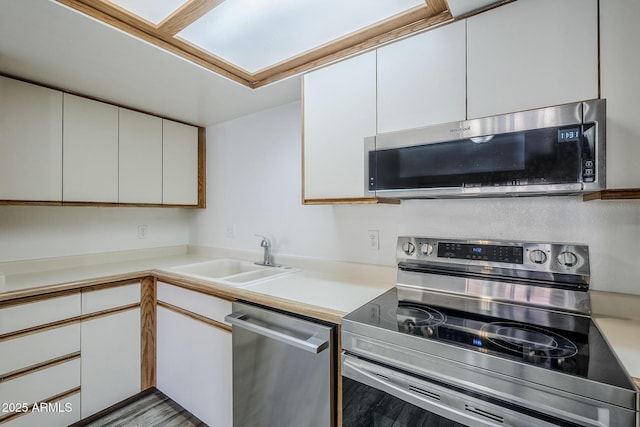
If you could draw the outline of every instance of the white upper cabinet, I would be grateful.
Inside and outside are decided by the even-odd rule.
[[[118,107],[64,93],[63,138],[63,201],[91,202],[118,202]]]
[[[164,119],[162,123],[163,145],[163,157],[162,200],[164,204],[189,205],[198,205],[198,128]]]
[[[62,201],[62,92],[41,87],[0,76],[0,200],[55,201]]]
[[[598,97],[598,0],[520,0],[472,17],[467,20],[467,38],[468,118],[475,118],[560,104]]]
[[[401,41],[379,49],[377,56],[377,93],[378,133],[382,133],[466,119],[466,26],[463,20]]]
[[[304,199],[355,198],[364,198],[364,138],[376,135],[376,52],[370,52],[306,74],[303,78],[304,90],[303,102],[304,116]]]
[[[143,203],[162,204],[162,119],[157,117],[121,108],[119,112],[119,203]]]
[[[618,1],[600,1],[600,25],[601,83],[602,97],[607,99],[607,177],[607,187],[612,188],[640,188],[640,173],[638,173],[638,160],[640,156],[640,129],[638,125],[638,109],[636,95],[640,93],[640,80],[637,73],[640,68],[640,57],[637,53],[640,36],[640,3],[636,0],[622,0]]]

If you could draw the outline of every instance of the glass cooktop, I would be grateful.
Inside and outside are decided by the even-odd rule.
[[[392,289],[346,316],[342,328],[348,331],[350,322],[368,326],[373,338],[384,339],[384,334],[395,333],[413,336],[417,340],[428,340],[423,343],[436,342],[453,346],[458,349],[498,357],[504,359],[629,389],[633,387],[624,369],[619,363],[593,321],[589,317],[564,314],[568,319],[560,324],[537,325],[503,317],[499,318],[483,313],[464,311],[445,307],[398,301],[396,289]]]

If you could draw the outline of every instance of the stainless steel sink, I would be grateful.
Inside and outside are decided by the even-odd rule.
[[[261,266],[249,261],[227,258],[222,258],[209,261],[185,265],[171,268],[170,270],[181,274],[200,279],[209,280],[235,287],[243,287],[260,281],[285,275],[297,271],[296,269],[281,266],[275,267]]]

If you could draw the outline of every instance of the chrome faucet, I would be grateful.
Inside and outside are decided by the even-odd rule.
[[[261,235],[256,234],[256,236],[262,238],[260,245],[264,250],[264,255],[262,263],[255,263],[259,265],[270,266],[278,266],[273,263],[271,251],[272,246],[270,241],[268,237]]]

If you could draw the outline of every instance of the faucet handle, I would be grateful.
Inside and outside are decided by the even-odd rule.
[[[258,237],[262,238],[262,240],[260,244],[261,247],[270,247],[271,245],[270,239],[266,236],[258,234],[255,234],[256,237]]]

